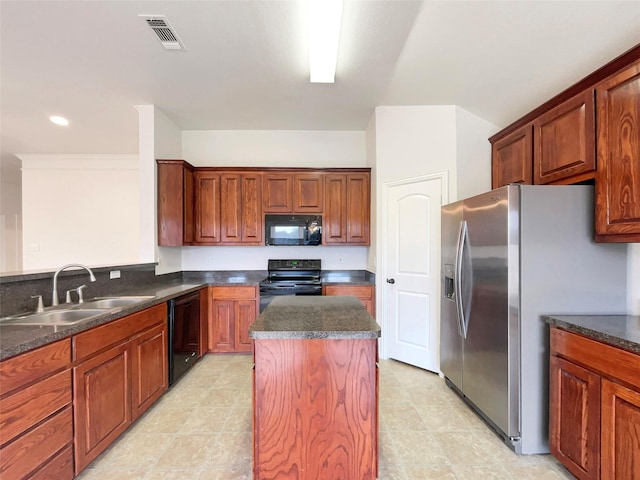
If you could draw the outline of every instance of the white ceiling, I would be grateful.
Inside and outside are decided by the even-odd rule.
[[[155,104],[182,129],[364,130],[376,105],[456,104],[502,128],[613,58],[640,42],[640,1],[473,1],[345,0],[341,44],[335,84],[309,84],[308,77],[303,1],[12,1],[0,1],[1,71],[1,146],[3,159],[14,153],[135,153],[138,149],[138,117],[134,105]],[[187,47],[186,52],[166,51],[138,14],[165,14]],[[64,115],[72,124],[65,129],[48,122],[51,114]]]

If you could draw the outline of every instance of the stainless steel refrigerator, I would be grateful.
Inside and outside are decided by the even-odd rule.
[[[626,268],[627,248],[625,244],[596,244],[593,239],[593,186],[531,186],[512,185],[442,207],[442,231],[441,370],[450,386],[519,454],[548,453],[548,327],[540,318],[546,314],[617,314],[626,312]]]

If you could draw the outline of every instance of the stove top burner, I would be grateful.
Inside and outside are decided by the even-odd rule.
[[[268,262],[268,277],[260,283],[260,291],[261,295],[289,295],[312,294],[321,294],[321,260],[310,260],[306,259],[302,260],[276,260],[270,259]]]

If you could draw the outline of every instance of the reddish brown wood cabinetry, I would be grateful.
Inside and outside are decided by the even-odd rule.
[[[306,213],[322,213],[323,207],[323,173],[306,173],[281,172],[277,173],[264,173],[264,190],[263,207],[264,213],[279,213],[283,214]]]
[[[377,384],[377,339],[342,339],[256,339],[254,350],[255,363],[253,397],[254,478],[280,478],[285,479],[320,478],[377,479],[378,447]]]
[[[375,317],[375,285],[323,285],[322,290],[322,294],[328,296],[353,296],[358,298],[365,307],[371,316]]]
[[[526,125],[511,133],[504,137],[494,141],[492,145],[492,188],[496,188],[513,183],[532,184],[532,158],[533,153],[532,148],[532,129],[531,125]]]
[[[250,352],[252,348],[252,342],[248,337],[249,326],[255,321],[259,307],[259,294],[257,286],[239,286],[235,287],[210,287],[210,304],[211,308],[209,329],[209,351],[215,353]]]
[[[492,189],[509,183],[558,184],[571,184],[595,180],[595,239],[602,242],[640,242],[640,44],[631,49],[560,93],[491,137],[492,149]]]
[[[72,447],[73,435],[72,412],[71,357],[71,342],[69,338],[8,359],[0,363],[0,384],[2,391],[0,398],[0,478],[8,480],[16,480],[26,478],[54,478],[62,480],[73,478]],[[54,472],[56,477],[49,476],[49,472]]]
[[[73,370],[74,397],[75,451],[75,470],[77,474],[112,443],[118,436],[168,388],[167,355],[167,304],[161,304],[79,334],[74,337],[74,356],[77,363]]]
[[[195,182],[195,243],[201,245],[212,245],[219,244],[221,240],[220,197],[220,174],[207,171],[196,171],[194,176]]]
[[[326,174],[324,179],[325,187],[323,221],[323,244],[330,245],[369,245],[370,241],[370,174],[368,173]]]
[[[640,355],[552,327],[551,334],[550,390],[550,450],[578,479],[635,479],[640,461],[640,360]]]
[[[533,184],[546,184],[571,178],[573,182],[593,177],[596,168],[594,94],[593,89],[588,89],[542,115],[533,121]],[[580,178],[575,177],[580,174]]]
[[[627,68],[596,85],[597,102],[598,168],[596,180],[596,240],[601,241],[640,242],[640,59]]]
[[[158,199],[157,203],[158,219],[158,246],[174,246],[189,245],[194,242],[194,203],[195,199],[193,166],[181,160],[157,160],[157,177]]]
[[[221,173],[220,178],[221,234],[220,232],[221,244],[232,245],[261,245],[263,241],[264,222],[262,215],[262,174],[245,174]]]

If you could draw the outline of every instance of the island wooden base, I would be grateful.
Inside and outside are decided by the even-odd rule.
[[[321,479],[340,480],[374,480],[377,476],[378,442],[378,396],[377,339],[265,339],[254,341],[253,431],[254,479],[303,480]]]

